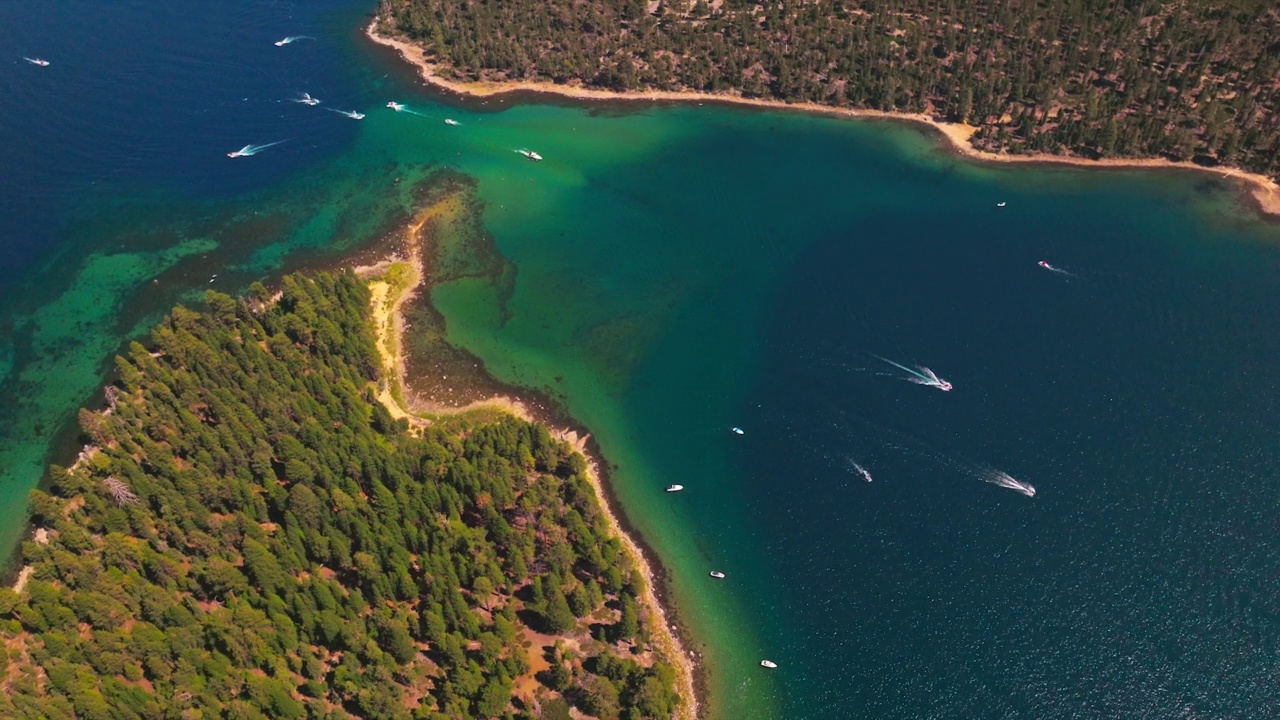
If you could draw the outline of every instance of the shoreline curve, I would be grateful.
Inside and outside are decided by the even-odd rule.
[[[708,102],[776,110],[786,110],[848,118],[896,120],[926,126],[942,136],[951,150],[965,158],[982,162],[1013,164],[1051,164],[1100,169],[1173,169],[1199,171],[1234,180],[1264,218],[1270,220],[1280,219],[1280,183],[1264,175],[1226,166],[1206,166],[1187,161],[1173,161],[1157,158],[1107,158],[1095,159],[1043,153],[1017,154],[995,153],[974,148],[969,141],[978,128],[964,123],[945,122],[923,113],[894,112],[862,108],[843,108],[812,103],[798,103],[692,91],[668,91],[654,90],[619,92],[539,81],[497,82],[461,82],[442,78],[436,74],[438,65],[427,59],[424,48],[407,41],[379,33],[378,26],[383,18],[375,15],[365,31],[366,37],[373,43],[396,50],[402,59],[417,69],[422,80],[435,88],[469,98],[482,98],[518,93],[545,94],[584,101],[647,102]]]
[[[553,436],[567,443],[587,461],[587,481],[592,487],[608,526],[618,537],[645,582],[641,599],[649,612],[649,624],[658,645],[678,673],[677,690],[684,701],[676,712],[676,720],[696,720],[703,717],[704,708],[699,690],[703,685],[697,664],[682,638],[683,631],[673,608],[668,606],[665,569],[627,522],[607,484],[607,466],[591,435],[575,421],[547,414],[541,404],[513,393],[486,397],[456,408],[422,403],[417,399],[384,387],[376,397],[394,417],[406,419],[412,425],[428,424],[417,414],[454,415],[481,408],[488,408],[547,426]],[[423,264],[423,235],[430,212],[417,216],[403,229],[403,254],[395,251],[376,263],[351,268],[371,286],[370,308],[378,350],[393,356],[381,358],[383,372],[393,375],[391,380],[403,390],[407,373],[402,340],[406,325],[402,312],[404,304],[431,286]],[[373,288],[384,281],[373,281],[370,276],[396,263],[406,264],[412,269],[408,281],[399,287]],[[536,413],[534,406],[545,411]]]

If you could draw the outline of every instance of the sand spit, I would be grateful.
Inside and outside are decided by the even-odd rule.
[[[355,268],[356,273],[368,279],[371,290],[371,303],[378,349],[383,356],[384,370],[393,374],[390,381],[380,388],[378,398],[395,417],[404,417],[417,426],[431,423],[421,415],[456,414],[486,408],[509,413],[527,421],[539,421],[528,404],[517,398],[498,396],[476,401],[461,407],[446,407],[417,401],[403,395],[405,366],[402,337],[406,325],[401,309],[424,285],[422,233],[432,214],[428,208],[404,228],[407,257],[397,255],[368,266]],[[667,610],[659,600],[656,590],[657,576],[639,544],[625,531],[602,483],[599,460],[587,449],[587,438],[569,428],[552,432],[577,450],[587,460],[588,476],[609,526],[618,536],[646,581],[642,600],[649,610],[650,630],[662,652],[678,671],[677,692],[685,700],[678,713],[679,720],[694,720],[700,716],[700,706],[695,687],[695,668],[690,656],[681,643]],[[404,268],[395,280],[384,279],[394,268]]]

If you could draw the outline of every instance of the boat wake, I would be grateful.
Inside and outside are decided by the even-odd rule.
[[[1065,276],[1074,278],[1078,276],[1073,273],[1061,268],[1054,266],[1044,260],[1038,262],[1038,266],[1051,272]]]
[[[883,357],[876,355],[876,358],[909,373],[908,377],[901,378],[912,382],[945,391],[950,391],[953,387],[951,383],[939,377],[931,370],[925,366],[908,367]]]
[[[278,47],[282,47],[300,40],[315,40],[315,38],[310,36],[289,36],[273,43]]]
[[[866,437],[873,434],[880,436],[875,439],[881,445],[903,453],[922,455],[941,466],[957,472],[962,475],[1017,492],[1028,497],[1035,497],[1037,491],[1035,487],[985,463],[978,462],[942,449],[931,442],[911,432],[875,424],[855,414],[841,413],[842,419],[853,419],[861,426],[851,437]],[[847,468],[863,477],[868,482],[872,481],[869,472],[849,455],[841,455]]]
[[[423,117],[428,117],[424,114],[409,108],[403,104],[392,101],[389,101],[385,106],[397,112],[401,112]]]
[[[872,483],[873,479],[870,473],[861,465],[850,458],[845,458],[847,465],[868,483]]]
[[[356,111],[345,111],[332,108],[325,108],[328,110],[335,113],[340,114],[352,119],[359,120],[364,119],[365,115]]]
[[[233,152],[227,153],[227,157],[234,158],[252,156],[265,149],[286,142],[283,140],[259,145],[247,145],[239,150]]]
[[[1034,497],[1036,493],[1035,487],[1029,484],[1016,479],[1002,471],[991,469],[987,469],[982,475],[982,479],[986,482],[1005,488],[1013,490],[1029,497]]]
[[[311,96],[307,93],[303,92],[299,97],[291,99],[292,101],[310,106],[314,106],[320,104],[320,100]]]

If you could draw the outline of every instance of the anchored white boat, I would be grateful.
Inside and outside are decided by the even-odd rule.
[[[712,571],[708,574],[713,578],[718,579],[723,579],[726,577],[724,573],[719,571]]]
[[[762,660],[759,664],[763,667],[771,669],[775,669],[778,667],[777,664],[769,660]]]
[[[739,427],[734,427],[730,429],[734,434],[739,435],[743,435],[745,434],[744,430]]]
[[[666,492],[670,493],[679,492],[685,489],[683,485],[676,484],[672,484],[666,488]]]

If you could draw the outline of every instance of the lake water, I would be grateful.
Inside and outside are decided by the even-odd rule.
[[[391,56],[359,40],[369,6],[328,0],[310,3],[8,3],[0,8],[0,46],[14,50],[0,65],[0,130],[12,149],[0,161],[6,192],[0,208],[0,373],[6,413],[0,419],[0,522],[10,546],[21,532],[23,498],[77,406],[91,400],[113,352],[171,305],[210,286],[226,288],[367,245],[413,206],[415,182],[446,166],[475,178],[486,228],[517,272],[511,293],[480,279],[439,285],[432,295],[454,342],[483,359],[495,378],[553,395],[600,443],[623,511],[671,574],[672,598],[708,668],[712,708],[718,718],[943,717],[1234,717],[1275,715],[1280,698],[1271,674],[1277,643],[1277,472],[1275,359],[1280,352],[1280,230],[1252,216],[1221,181],[1198,175],[979,166],[957,160],[913,127],[706,106],[592,109],[536,103],[441,105]],[[919,385],[878,357],[931,368],[955,386],[949,393]],[[1035,486],[1034,498],[988,483],[1002,473]],[[286,140],[250,158],[226,159],[229,150]],[[324,101],[315,108],[288,101],[302,91]],[[537,149],[547,160],[531,164],[513,150]],[[325,108],[366,112],[358,123]],[[276,47],[289,34],[315,37]],[[38,69],[20,55],[51,60]]]

